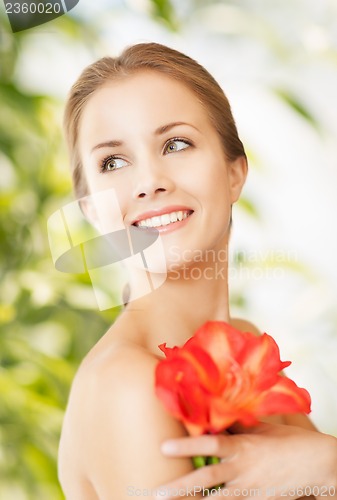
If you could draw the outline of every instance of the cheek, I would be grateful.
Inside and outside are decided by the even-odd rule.
[[[94,221],[94,224],[102,234],[105,234],[125,229],[124,218],[126,211],[126,197],[121,196],[121,193],[114,187],[108,185],[102,186],[91,185],[89,186],[90,190],[90,193],[87,197],[87,204],[90,209],[90,219]]]
[[[193,185],[198,192],[201,200],[211,204],[215,203],[218,199],[222,200],[224,205],[226,205],[226,200],[230,201],[229,182],[228,178],[227,165],[222,160],[217,157],[210,156],[204,160],[203,164],[195,169],[195,174],[193,180]]]
[[[90,167],[85,166],[84,169],[84,174],[87,182],[88,188],[90,193],[95,193],[103,190],[110,185],[107,183],[104,175],[100,173],[99,168],[99,166],[88,166]]]

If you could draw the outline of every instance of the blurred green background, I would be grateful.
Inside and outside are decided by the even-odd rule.
[[[188,0],[184,2],[161,0],[104,1],[95,6],[88,0],[81,0],[73,11],[43,26],[12,34],[2,5],[0,40],[1,73],[0,90],[0,329],[0,500],[56,500],[64,498],[57,482],[56,461],[61,424],[71,382],[81,359],[114,320],[119,310],[98,311],[89,276],[58,273],[53,267],[47,239],[47,218],[72,199],[67,157],[61,131],[62,113],[66,91],[84,66],[100,56],[119,53],[125,45],[144,40],[166,43],[195,57],[214,74],[227,91],[250,159],[251,177],[235,214],[231,271],[232,291],[231,298],[234,314],[248,318],[274,335],[289,358],[298,361],[297,380],[310,389],[313,397],[313,418],[323,431],[336,434],[337,392],[336,354],[337,344],[336,284],[337,271],[334,261],[336,246],[336,140],[337,36],[336,29],[337,9],[334,2],[290,1],[238,1]]]

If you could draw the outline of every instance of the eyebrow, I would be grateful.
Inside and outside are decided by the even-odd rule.
[[[175,127],[183,125],[186,125],[193,128],[199,132],[200,133],[199,129],[193,125],[185,122],[181,122],[177,121],[179,122],[172,122],[168,124],[159,127],[154,131],[154,135],[161,135]],[[124,144],[123,141],[119,140],[110,140],[98,144],[93,147],[91,151],[92,152],[98,149],[106,147],[110,147],[110,148],[122,146]]]
[[[98,144],[93,147],[91,151],[92,154],[96,149],[107,147],[113,148],[111,147],[118,147],[122,145],[123,145],[123,141],[115,140],[109,140],[111,141],[106,141]]]
[[[177,122],[173,122],[162,126],[157,128],[155,131],[155,135],[160,135],[166,132],[175,127],[183,125],[186,125],[193,128],[199,132],[200,132],[198,128],[191,124],[185,122],[181,122],[179,121]]]

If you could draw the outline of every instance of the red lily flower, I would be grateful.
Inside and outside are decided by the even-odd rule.
[[[241,332],[224,322],[212,321],[206,323],[181,347],[168,348],[165,343],[159,346],[166,357],[157,364],[155,379],[156,393],[171,414],[184,423],[190,434],[194,435],[220,432],[237,422],[247,426],[255,425],[260,417],[275,414],[298,413],[310,413],[310,396],[306,390],[298,387],[294,382],[279,372],[292,363],[280,361],[279,349],[274,339],[266,333],[260,336],[246,332]]]

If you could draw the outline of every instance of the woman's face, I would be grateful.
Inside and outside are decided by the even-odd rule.
[[[246,164],[242,158],[230,163],[226,160],[220,139],[205,110],[196,97],[185,85],[163,74],[152,71],[144,71],[117,81],[107,83],[93,94],[84,108],[79,127],[79,150],[90,194],[102,192],[100,208],[92,218],[97,218],[102,232],[110,232],[125,226],[138,226],[140,232],[158,231],[165,251],[166,262],[175,266],[191,260],[206,250],[223,248],[227,244],[231,205],[238,199],[246,174]],[[112,188],[115,193],[114,203],[109,207],[107,191]]]

